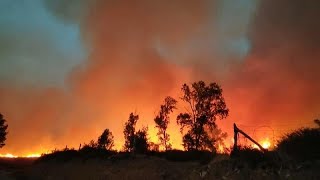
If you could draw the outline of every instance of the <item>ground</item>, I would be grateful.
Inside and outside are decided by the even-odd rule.
[[[320,162],[313,162],[298,164],[291,167],[267,168],[262,166],[260,167],[250,167],[243,163],[235,162],[226,155],[219,155],[208,164],[204,164],[197,162],[175,162],[155,157],[140,155],[133,157],[119,158],[100,160],[102,159],[81,159],[77,158],[63,162],[59,161],[41,162],[35,163],[35,159],[0,159],[0,180],[11,179],[53,179],[118,179],[150,179],[154,180],[161,179],[237,179],[320,179]]]

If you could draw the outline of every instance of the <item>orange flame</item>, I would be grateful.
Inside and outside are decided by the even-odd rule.
[[[19,157],[12,154],[8,153],[6,154],[0,154],[0,157],[11,158],[15,158]]]
[[[35,153],[25,155],[21,156],[14,155],[10,153],[6,153],[8,154],[0,154],[0,157],[5,158],[36,158],[41,156],[41,154]]]

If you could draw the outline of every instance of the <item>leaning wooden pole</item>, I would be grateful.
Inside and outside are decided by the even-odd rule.
[[[234,142],[233,151],[236,152],[238,151],[237,139],[238,137],[238,129],[235,123],[234,124]]]
[[[238,133],[240,133],[251,141],[259,147],[263,152],[267,152],[267,149],[263,148],[261,145],[248,135],[236,126],[235,122],[234,124],[234,150],[237,151],[238,149],[237,143],[237,139]]]

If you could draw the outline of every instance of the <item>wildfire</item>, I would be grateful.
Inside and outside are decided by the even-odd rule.
[[[271,147],[271,143],[268,138],[259,142],[262,147],[266,149],[269,149]],[[257,145],[253,144],[253,148],[259,149],[259,147]]]
[[[9,153],[5,154],[0,154],[0,157],[11,158],[17,158],[18,156],[13,155]]]
[[[0,154],[0,157],[5,158],[36,158],[41,156],[41,154],[33,153],[35,154],[29,154],[22,156],[18,156],[8,153],[6,154]]]
[[[269,149],[271,145],[272,144],[268,141],[270,140],[264,140],[261,144],[262,147],[266,149]]]
[[[42,155],[40,154],[29,154],[24,157],[29,158],[33,158],[40,157]]]

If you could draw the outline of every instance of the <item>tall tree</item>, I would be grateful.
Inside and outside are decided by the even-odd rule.
[[[114,144],[114,136],[113,136],[111,131],[109,129],[105,129],[101,135],[98,139],[98,147],[103,149],[110,150],[113,148]]]
[[[212,140],[209,136],[207,131],[216,128],[216,122],[217,118],[222,119],[227,117],[229,111],[227,107],[224,99],[222,95],[222,90],[220,86],[216,83],[211,83],[207,85],[202,81],[194,82],[190,88],[189,85],[185,84],[181,88],[183,95],[181,99],[188,105],[188,112],[180,113],[177,117],[177,122],[181,127],[181,133],[183,133],[185,128],[187,129],[187,133],[183,136],[183,145],[185,149],[190,150],[197,150],[212,149]]]
[[[5,146],[6,137],[8,133],[7,130],[8,126],[7,123],[2,114],[0,114],[0,147],[1,149],[4,145]]]
[[[130,113],[128,121],[125,124],[123,133],[124,133],[125,142],[124,146],[124,150],[130,152],[134,150],[135,132],[135,127],[138,120],[139,119],[139,115],[133,114],[135,113]]]
[[[156,124],[156,128],[158,128],[158,132],[157,134],[159,138],[161,144],[164,148],[166,150],[171,149],[170,138],[169,133],[168,135],[167,130],[170,119],[169,115],[171,114],[176,107],[177,101],[173,98],[169,96],[165,98],[164,103],[164,104],[160,106],[160,110],[154,120],[154,121]]]

